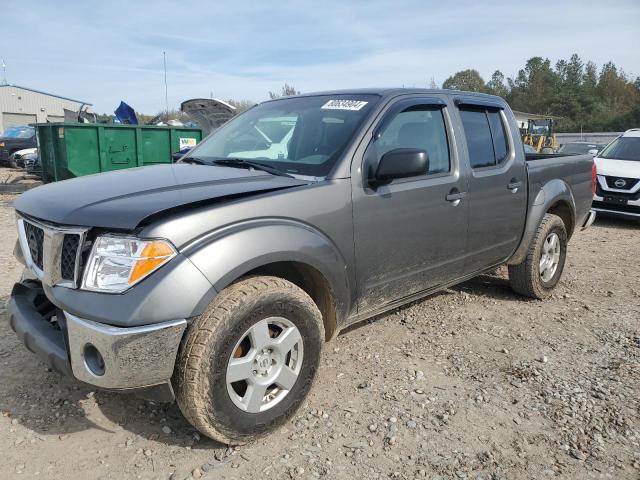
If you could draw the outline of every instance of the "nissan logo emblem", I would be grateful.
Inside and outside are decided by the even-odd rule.
[[[626,180],[619,178],[614,183],[614,185],[618,188],[622,188],[626,186]]]

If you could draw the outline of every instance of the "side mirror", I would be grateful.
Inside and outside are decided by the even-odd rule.
[[[370,183],[377,184],[390,182],[394,179],[423,175],[428,172],[429,164],[428,155],[425,150],[409,148],[398,148],[390,151],[384,154],[381,159],[374,174],[374,178],[370,179]]]
[[[590,154],[595,157],[598,153],[598,150],[596,149],[591,149],[587,152]]]

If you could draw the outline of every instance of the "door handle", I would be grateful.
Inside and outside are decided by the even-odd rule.
[[[466,192],[457,192],[455,193],[450,193],[446,195],[446,200],[449,201],[453,201],[460,200],[466,197]]]
[[[514,179],[512,179],[510,183],[507,185],[507,189],[511,190],[514,193],[516,193],[518,189],[518,188],[522,186],[522,182]]]
[[[460,192],[456,190],[458,189],[453,189],[450,193],[446,195],[445,199],[450,202],[452,202],[455,206],[459,204],[461,199],[465,198],[467,194],[466,192]]]

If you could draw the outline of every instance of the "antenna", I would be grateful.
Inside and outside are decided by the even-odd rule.
[[[3,80],[2,84],[4,85],[8,85],[8,83],[6,73],[6,64],[4,61],[4,59],[1,60],[1,61],[3,72]]]
[[[165,121],[168,122],[169,118],[168,99],[167,76],[166,63],[166,53],[164,50],[163,53],[164,75],[165,95],[165,99],[166,117]]]

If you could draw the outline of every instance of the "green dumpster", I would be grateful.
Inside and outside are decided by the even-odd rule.
[[[202,139],[201,129],[177,127],[104,124],[60,123],[43,123],[34,125],[37,133],[39,157],[42,168],[42,180],[46,183],[97,173],[155,164],[172,163],[171,155],[185,147],[192,147]]]

